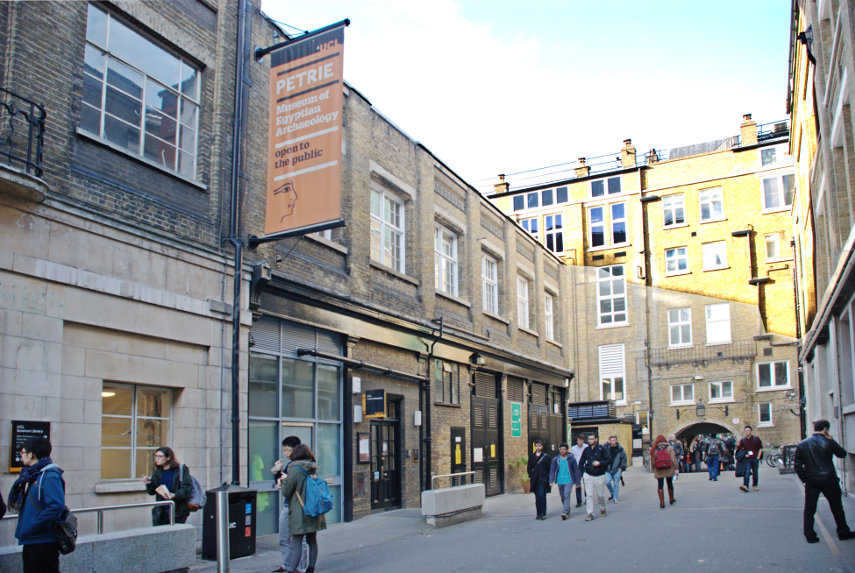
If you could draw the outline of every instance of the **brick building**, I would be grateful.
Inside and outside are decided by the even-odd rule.
[[[55,461],[66,470],[68,505],[73,508],[148,501],[139,477],[151,472],[153,448],[167,443],[207,488],[232,480],[231,396],[235,242],[263,233],[269,66],[250,57],[252,47],[273,45],[285,35],[250,2],[245,35],[239,33],[238,0],[180,0],[176,2],[1,3],[3,101],[0,128],[13,144],[0,150],[0,456],[9,460],[12,422],[49,423]],[[296,433],[312,446],[339,502],[327,520],[353,519],[387,507],[416,507],[432,475],[473,470],[492,495],[519,485],[511,482],[507,463],[528,452],[532,438],[541,437],[553,448],[566,437],[565,405],[571,380],[566,276],[560,261],[455,174],[453,170],[387,120],[355,89],[345,85],[341,228],[244,251],[239,312],[238,480],[258,489],[258,534],[275,533],[280,502],[269,471],[284,436]],[[106,514],[106,528],[149,523],[148,509]],[[37,122],[44,108],[44,138],[32,136],[11,111],[26,108]],[[384,391],[382,417],[363,417],[362,397]],[[7,491],[16,475],[10,466],[0,471],[0,488]],[[237,85],[244,86],[246,109],[235,106]],[[239,39],[246,57],[242,69],[234,53]],[[243,165],[233,170],[237,149]],[[81,530],[93,527],[84,515]]]
[[[852,274],[855,264],[851,258],[853,229],[852,191],[854,170],[852,166],[853,144],[850,108],[853,98],[851,78],[854,74],[852,1],[821,2],[794,0],[791,21],[788,108],[791,122],[790,153],[795,158],[799,182],[792,215],[792,224],[794,228],[797,276],[798,324],[802,341],[798,362],[804,378],[808,434],[812,433],[811,421],[823,418],[831,422],[831,432],[849,454],[841,465],[842,487],[850,492],[855,486],[855,366],[852,330],[853,290],[855,283]]]
[[[684,441],[699,433],[740,433],[745,424],[754,426],[766,445],[779,445],[797,440],[799,433],[795,314],[793,296],[790,208],[794,184],[793,161],[788,154],[786,122],[760,127],[747,115],[740,126],[740,136],[670,150],[664,153],[653,150],[639,158],[629,138],[617,155],[578,161],[571,176],[515,189],[502,177],[490,199],[570,266],[571,354],[577,381],[571,392],[571,405],[613,400],[615,408],[612,422],[629,418],[643,427],[643,438],[674,432]],[[572,422],[591,430],[583,417]]]

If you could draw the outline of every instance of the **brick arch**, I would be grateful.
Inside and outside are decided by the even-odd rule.
[[[719,433],[722,432],[729,432],[735,436],[739,436],[739,429],[727,422],[723,422],[718,419],[706,419],[703,421],[693,421],[687,422],[673,429],[669,432],[674,434],[681,440],[681,435],[691,428],[698,427],[694,435],[701,433],[707,434],[711,432]],[[715,430],[710,426],[718,426],[719,430]]]

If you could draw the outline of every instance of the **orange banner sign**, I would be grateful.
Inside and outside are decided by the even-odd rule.
[[[305,228],[308,232],[329,222],[331,227],[341,219],[340,178],[342,130],[343,79],[342,72],[344,28],[344,24],[316,34],[311,34],[288,43],[281,48],[271,52],[268,177],[265,228],[266,237]]]

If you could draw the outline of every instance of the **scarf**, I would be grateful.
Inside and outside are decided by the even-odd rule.
[[[28,485],[34,483],[39,473],[48,465],[53,463],[50,457],[40,458],[34,465],[23,467],[18,478],[14,483],[10,491],[8,498],[8,507],[19,513],[20,513],[26,497],[27,489]]]

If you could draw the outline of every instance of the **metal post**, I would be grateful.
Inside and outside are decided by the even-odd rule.
[[[99,535],[103,533],[103,510],[99,510],[97,513],[97,528],[96,530]]]
[[[222,490],[217,490],[213,492],[216,497],[216,510],[215,514],[216,526],[217,554],[217,573],[229,573],[229,560],[230,556],[229,537],[228,498],[228,491]]]

